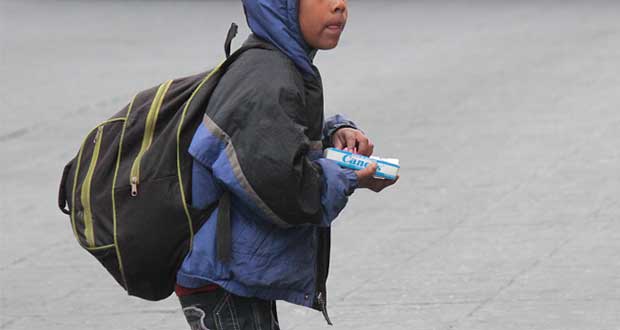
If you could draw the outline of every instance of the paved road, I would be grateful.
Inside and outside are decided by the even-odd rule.
[[[379,195],[358,191],[335,226],[332,268],[329,284],[331,313],[337,329],[541,329],[620,330],[620,4],[614,1],[530,1],[470,1],[465,4],[452,1],[351,1],[351,20],[339,50],[319,54],[317,60],[325,79],[327,113],[343,112],[354,118],[375,139],[377,154],[401,158],[403,176],[397,187]],[[56,188],[62,166],[73,156],[82,136],[96,123],[119,109],[133,93],[167,79],[199,71],[214,65],[224,53],[220,45],[230,21],[243,22],[239,2],[2,1],[0,5],[1,64],[0,69],[1,226],[1,329],[186,329],[185,323],[174,298],[155,304],[125,296],[95,261],[76,246],[67,219],[55,209]],[[327,329],[320,314],[283,303],[279,305],[283,329]]]

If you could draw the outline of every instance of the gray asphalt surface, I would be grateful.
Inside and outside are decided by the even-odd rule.
[[[358,191],[334,227],[334,243],[330,281],[330,312],[336,329],[540,329],[618,330],[620,325],[620,4],[615,1],[532,1],[492,1],[350,1],[350,21],[339,49],[320,53],[316,61],[324,76],[327,114],[342,112],[355,119],[375,142],[377,155],[401,158],[402,176],[397,186],[380,194]],[[62,167],[76,152],[81,139],[94,125],[120,109],[134,93],[170,78],[202,71],[216,64],[223,57],[222,43],[230,21],[244,23],[239,2],[1,1],[0,6],[1,65],[0,69],[1,227],[0,274],[1,284],[0,329],[187,329],[175,297],[155,304],[126,296],[99,264],[75,243],[68,221],[56,208],[56,193]],[[319,313],[280,302],[282,329],[328,329]],[[237,46],[248,31],[243,23]]]

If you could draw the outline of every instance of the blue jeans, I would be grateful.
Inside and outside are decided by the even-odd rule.
[[[200,293],[187,296],[179,297],[180,302],[185,316],[192,330],[279,330],[275,301],[270,301],[253,298],[242,297],[231,294],[221,289],[212,292]]]

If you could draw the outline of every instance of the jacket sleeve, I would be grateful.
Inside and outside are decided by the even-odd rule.
[[[232,176],[226,174],[227,170],[221,171],[225,165],[221,165],[225,152],[217,152],[217,148],[208,148],[206,144],[210,138],[212,143],[216,140],[204,124],[197,131],[189,151],[194,157],[192,177],[192,206],[198,209],[202,209],[217,201],[222,192],[222,187],[213,180],[224,184],[226,188],[235,192],[235,196],[240,197],[238,200],[242,202],[256,213],[269,220],[268,212],[264,212],[258,205],[236,181]],[[322,184],[320,201],[322,210],[322,216],[318,226],[329,227],[346,205],[348,198],[358,186],[357,176],[353,170],[341,167],[331,160],[321,158],[314,161],[320,167],[322,175]],[[276,219],[270,219],[273,224],[285,226],[290,224],[280,222]],[[213,176],[213,166],[217,166],[215,173],[221,173],[217,177]],[[220,159],[220,161],[213,162],[213,159]]]
[[[357,125],[352,121],[348,119],[342,114],[338,114],[328,118],[325,122],[323,128],[323,144],[324,148],[333,147],[331,137],[338,129],[348,127],[358,129]]]
[[[348,198],[358,186],[357,176],[352,169],[342,168],[333,161],[323,158],[316,161],[322,167],[324,184],[321,199],[323,210],[323,217],[320,225],[326,227],[330,226],[331,224],[346,205]]]
[[[322,201],[324,213],[322,226],[330,226],[333,221],[346,205],[348,198],[358,186],[357,176],[353,170],[341,167],[331,160],[321,159],[316,162],[321,165],[323,170],[324,186],[322,197]],[[324,148],[333,147],[332,140],[332,136],[338,129],[347,127],[351,128],[358,129],[356,124],[341,114],[337,114],[325,120],[322,131],[323,139],[322,143]]]
[[[355,187],[356,181],[350,173],[335,164],[329,164],[324,160],[314,161],[311,155],[322,152],[321,134],[315,142],[306,136],[307,126],[302,111],[306,110],[303,89],[293,83],[277,80],[277,72],[271,75],[254,75],[250,72],[245,72],[245,79],[241,79],[228,72],[221,80],[209,103],[203,124],[198,130],[190,148],[190,153],[212,171],[214,177],[226,189],[232,192],[236,199],[272,223],[283,227],[306,224],[327,225],[346,204],[346,197]]]

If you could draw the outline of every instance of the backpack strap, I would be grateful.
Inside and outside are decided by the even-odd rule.
[[[228,31],[224,46],[226,56],[226,60],[222,63],[220,67],[220,71],[225,72],[228,67],[242,54],[246,51],[250,49],[270,49],[263,45],[259,45],[255,44],[251,45],[245,44],[240,47],[231,53],[231,49],[232,41],[236,36],[238,31],[238,24],[232,23]]]
[[[217,204],[218,210],[216,229],[216,253],[217,257],[221,262],[226,263],[230,262],[232,251],[232,235],[230,211],[231,205],[231,193],[225,189]],[[225,45],[226,60],[219,69],[224,72],[241,54],[250,49],[255,48],[264,48],[256,45],[244,45],[231,54],[231,44],[238,31],[238,24],[232,23],[227,34]]]
[[[231,196],[229,191],[225,190],[218,202],[218,209],[216,229],[216,251],[218,259],[224,263],[228,263],[231,259],[232,239],[232,233],[230,215]]]
[[[232,241],[232,234],[230,213],[231,203],[231,193],[227,190],[224,191],[218,202],[218,211],[216,229],[216,253],[219,260],[224,263],[228,263],[231,259]],[[231,44],[238,31],[238,24],[232,23],[227,34],[224,47],[225,48],[226,60],[223,64],[221,70],[225,71],[229,65],[233,63],[239,56],[247,50],[253,48],[260,48],[255,46],[242,46],[233,53],[231,55]]]
[[[238,30],[238,26],[237,24],[233,22],[230,27],[228,31],[227,36],[225,42],[225,46],[224,44],[226,58],[230,57],[231,51],[231,46],[232,40],[236,37]]]
[[[69,173],[72,166],[73,161],[71,161],[64,167],[62,177],[59,188],[58,201],[58,205],[61,211],[66,214],[69,215],[71,214],[70,208],[68,207],[66,191],[66,185],[67,177]]]
[[[224,263],[228,263],[231,259],[232,241],[232,233],[230,215],[230,202],[231,196],[228,190],[225,189],[218,202],[218,211],[216,229],[216,250],[217,258]],[[231,46],[232,40],[236,37],[238,30],[238,25],[233,22],[228,31],[224,46],[226,58],[225,67],[231,64],[245,49],[236,51],[231,59]]]

